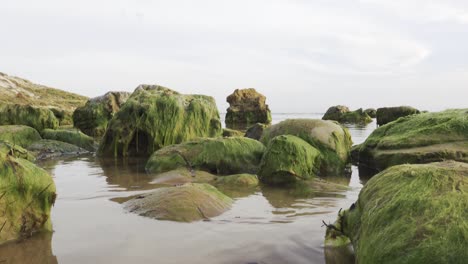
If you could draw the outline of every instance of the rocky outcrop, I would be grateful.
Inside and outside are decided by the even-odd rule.
[[[421,165],[406,165],[394,166],[380,173],[368,181],[359,194],[359,199],[348,209],[339,213],[338,220],[327,228],[326,245],[341,245],[351,241],[356,255],[356,263],[464,263],[468,258],[468,241],[466,237],[468,230],[466,223],[468,215],[468,164],[451,161]]]
[[[406,106],[401,106],[397,107],[392,107],[378,108],[376,113],[377,123],[378,126],[381,126],[396,120],[401,117],[403,117],[420,113],[420,111],[412,107]]]
[[[108,123],[115,113],[120,110],[121,106],[127,101],[131,93],[125,92],[109,92],[104,95],[88,100],[85,105],[76,109],[73,114],[73,122],[74,126],[80,129],[84,133],[90,136],[99,138],[103,136],[106,130]]]
[[[123,157],[134,156],[149,156],[157,150],[165,146],[176,144],[202,137],[211,137],[220,136],[222,132],[219,114],[214,99],[208,96],[200,95],[184,95],[164,87],[155,85],[140,85],[129,98],[126,102],[114,116],[109,123],[100,145],[99,154],[103,156],[119,156]]]
[[[35,107],[28,105],[9,104],[5,105],[0,105],[0,125],[23,125],[31,127],[35,129],[40,132],[47,128],[56,129],[59,125],[59,121],[51,110],[46,108],[41,108]]]
[[[324,120],[332,120],[337,121],[340,123],[355,123],[366,124],[372,122],[372,118],[364,111],[360,109],[354,111],[350,111],[348,107],[340,105],[336,106],[333,106],[329,108],[322,118]]]
[[[271,123],[271,113],[269,108],[266,104],[266,97],[252,88],[247,89],[236,89],[233,94],[232,94],[227,97],[227,101],[231,106],[227,109],[226,118],[226,127],[244,130],[247,127],[256,123],[263,123],[267,124]]]
[[[208,184],[201,184],[189,183],[181,186],[173,187],[160,188],[151,193],[141,195],[125,203],[125,208],[131,212],[144,216],[160,220],[167,220],[185,222],[189,222],[208,219],[217,216],[230,209],[232,203],[232,199],[219,192],[216,188]]]

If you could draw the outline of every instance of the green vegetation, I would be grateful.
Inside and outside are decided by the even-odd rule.
[[[207,219],[217,216],[228,210],[233,203],[232,199],[219,192],[216,188],[208,184],[203,184],[189,183],[176,187],[172,187],[160,188],[151,193],[142,195],[132,200],[128,201],[125,205],[126,209],[140,215],[161,220],[167,220],[185,222],[189,222]]]
[[[230,188],[253,188],[258,186],[259,182],[259,181],[256,175],[251,174],[247,174],[243,173],[245,174],[238,174],[226,176],[223,176],[217,177],[215,185],[218,187],[223,186],[221,187]]]
[[[276,185],[281,184],[287,184],[302,180],[306,180],[315,177],[320,167],[320,152],[305,141],[298,137],[290,135],[282,135],[274,138],[270,141],[261,162],[260,169],[258,174],[261,181],[265,183]]]
[[[242,137],[244,136],[244,132],[232,129],[230,129],[224,128],[223,131],[222,136],[225,137]]]
[[[325,120],[332,120],[337,121],[340,123],[355,123],[366,124],[372,122],[372,118],[361,108],[357,110],[353,111],[350,111],[348,107],[337,105],[339,106],[334,106],[329,108],[325,114],[322,119]]]
[[[103,156],[125,157],[132,156],[149,156],[157,150],[165,146],[176,144],[202,137],[213,137],[220,136],[222,132],[218,111],[214,99],[208,96],[198,95],[183,95],[164,87],[153,85],[140,85],[110,121],[106,132],[100,144],[99,154]]]
[[[11,143],[15,145],[18,145],[24,148],[26,148],[34,142],[42,139],[38,131],[33,128],[27,126],[19,125],[6,125],[4,126],[0,126],[0,141],[6,141]]]
[[[148,161],[146,166],[146,170],[153,173],[159,173],[183,167],[189,167],[189,169],[202,169],[217,174],[222,174],[226,175],[238,173],[256,173],[265,149],[264,145],[258,141],[248,138],[232,137],[226,138],[208,138],[165,147],[155,152]]]
[[[308,143],[313,147],[320,151],[321,166],[319,172],[321,176],[343,175],[345,167],[348,162],[352,142],[351,137],[347,129],[342,127],[337,123],[333,121],[329,121],[313,119],[288,119],[270,127],[264,131],[261,141],[266,145],[275,137],[281,135],[293,135],[302,139]]]
[[[358,201],[349,209],[340,213],[337,222],[328,228],[327,234],[331,235],[326,238],[332,240],[334,236],[345,236],[350,238],[355,250],[357,263],[409,263],[413,264],[424,263],[465,263],[468,258],[468,191],[468,164],[449,161],[422,165],[403,165],[391,167],[370,179],[361,191]]]
[[[96,151],[96,145],[93,138],[88,136],[77,130],[61,130],[63,129],[55,130],[47,129],[42,132],[42,137],[45,139],[60,141],[75,145],[88,151],[92,152]]]
[[[381,126],[396,120],[401,117],[403,117],[420,113],[420,111],[412,107],[406,106],[401,106],[399,107],[394,107],[378,108],[376,112],[377,123],[380,127]]]
[[[367,108],[369,109],[365,109],[364,112],[365,113],[371,117],[372,118],[376,118],[377,112],[377,110],[373,108]]]
[[[0,125],[23,125],[31,127],[35,129],[40,132],[45,129],[48,128],[56,129],[60,123],[51,110],[44,108],[37,108],[32,106],[26,105],[0,105]]]
[[[227,109],[226,118],[226,126],[229,128],[234,128],[243,130],[250,125],[257,123],[261,123],[270,124],[272,120],[271,116],[271,112],[266,104],[266,97],[252,88],[247,89],[236,89],[233,94],[232,94],[227,97],[227,101],[231,106]]]

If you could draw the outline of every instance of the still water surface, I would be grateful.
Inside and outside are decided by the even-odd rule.
[[[322,225],[322,221],[333,222],[339,209],[348,207],[355,201],[362,186],[357,168],[353,167],[351,178],[339,178],[331,180],[351,186],[347,191],[327,193],[317,193],[315,197],[293,197],[284,190],[263,187],[252,193],[236,193],[237,198],[231,210],[207,222],[181,223],[149,219],[125,211],[120,203],[125,198],[159,187],[158,182],[153,175],[149,175],[144,172],[145,160],[132,160],[126,163],[98,159],[91,156],[64,160],[50,161],[40,164],[53,175],[57,188],[58,197],[52,212],[53,234],[39,234],[25,241],[13,243],[0,247],[0,263],[272,263],[333,263],[333,256],[326,261],[323,244],[325,229]],[[361,143],[375,128],[375,122],[365,126],[348,126],[352,135],[354,143]],[[273,118],[273,124],[288,118],[321,118],[322,114],[275,114]]]

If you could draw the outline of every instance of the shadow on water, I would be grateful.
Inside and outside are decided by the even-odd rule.
[[[39,233],[29,238],[24,240],[9,242],[1,246],[0,247],[0,263],[4,263],[8,264],[12,263],[31,264],[43,263],[54,264],[58,263],[57,257],[53,255],[51,243],[52,239],[52,233]]]

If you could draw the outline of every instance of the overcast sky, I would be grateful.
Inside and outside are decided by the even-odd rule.
[[[140,83],[163,85],[183,93],[196,93],[214,96],[222,112],[228,106],[224,99],[235,89],[253,87],[267,96],[267,101],[273,112],[324,112],[330,105],[343,104],[352,108],[403,105],[411,105],[423,109],[437,110],[452,107],[468,107],[468,0],[201,0],[82,0],[78,1],[56,0],[0,0],[0,72],[25,78],[35,82],[93,97],[111,90],[133,91]]]

